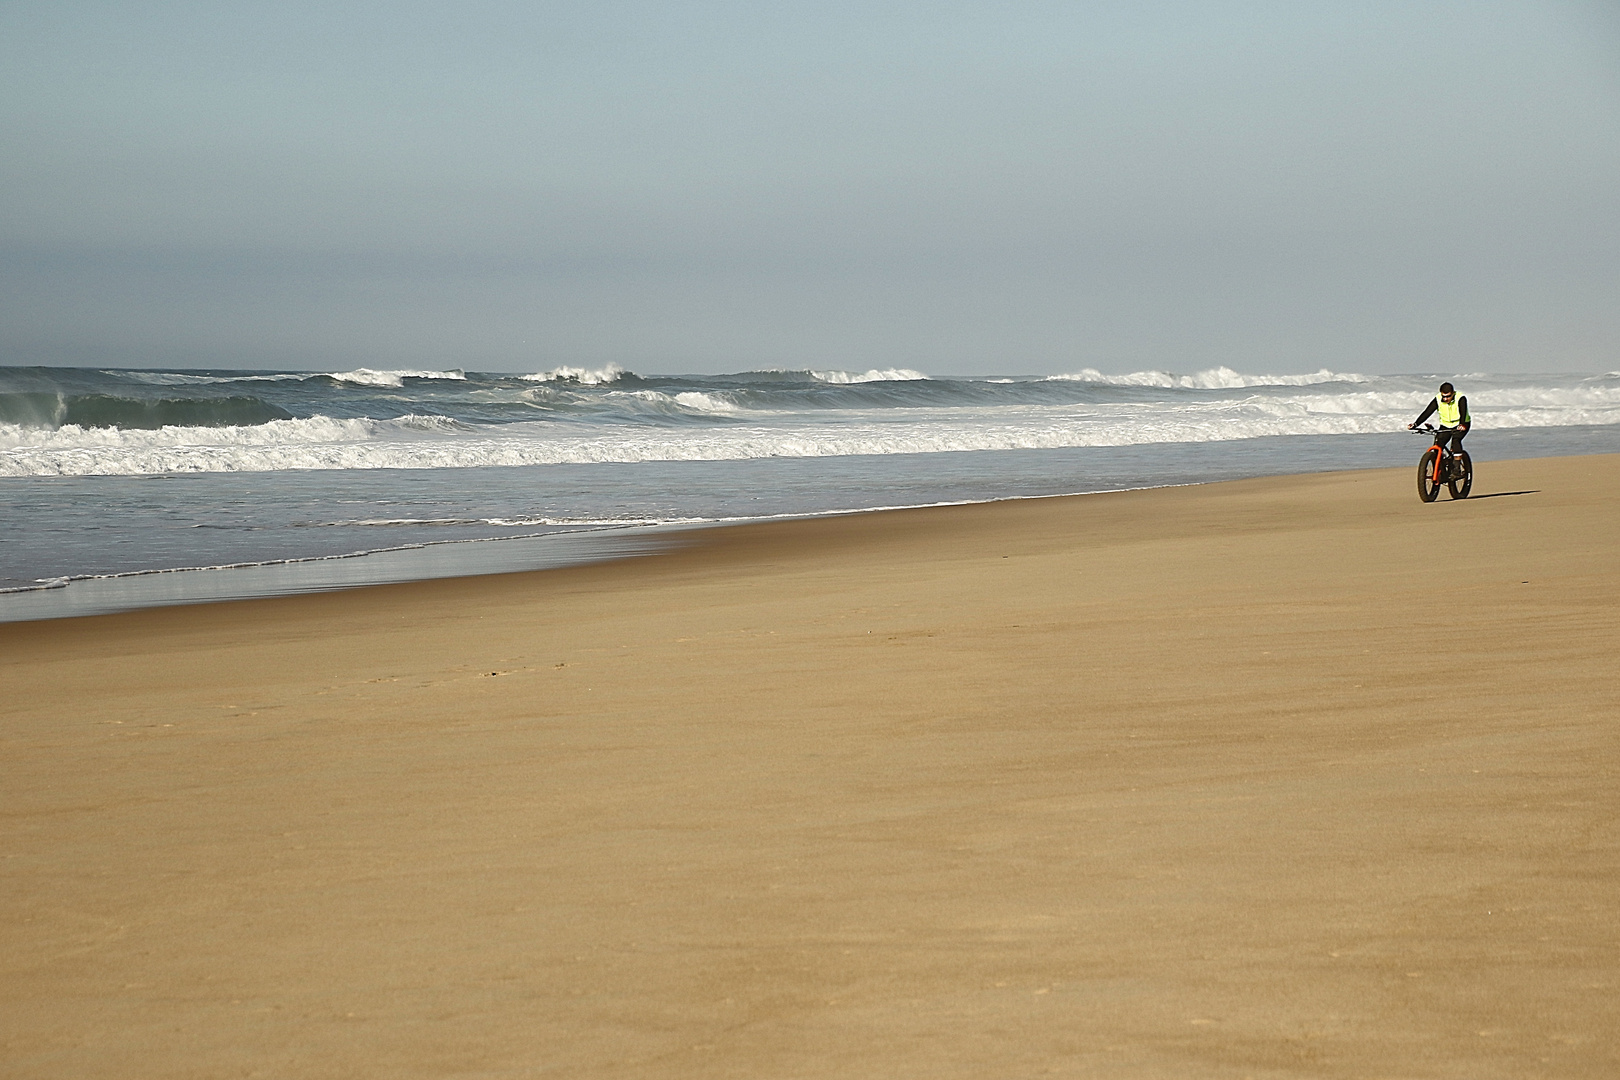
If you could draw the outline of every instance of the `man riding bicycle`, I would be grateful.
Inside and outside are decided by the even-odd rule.
[[[1458,396],[1451,382],[1443,382],[1438,394],[1408,428],[1413,430],[1435,413],[1440,430],[1435,434],[1434,445],[1444,447],[1449,443],[1453,453],[1460,452],[1463,439],[1469,431],[1471,423],[1466,396]]]

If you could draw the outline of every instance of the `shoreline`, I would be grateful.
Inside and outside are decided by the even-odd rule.
[[[1202,475],[1194,468],[1187,476],[1146,478],[1140,483],[1107,482],[1085,490],[1020,492],[981,497],[706,518],[673,519],[655,524],[626,527],[616,521],[544,533],[426,540],[357,550],[138,569],[94,574],[53,574],[41,577],[37,584],[0,589],[0,624],[86,616],[146,608],[309,593],[440,578],[534,571],[653,554],[682,542],[677,537],[689,531],[763,523],[935,507],[1076,496],[1225,482],[1229,480],[1364,470],[1388,466],[1364,463],[1324,465],[1324,459],[1312,457],[1294,463],[1312,466],[1283,473],[1228,468],[1227,474]],[[1531,456],[1505,460],[1526,460],[1546,456],[1566,456],[1561,442],[1523,444],[1524,438],[1541,430],[1494,432]],[[1592,429],[1599,453],[1620,451],[1606,429]],[[1569,432],[1548,428],[1556,436],[1567,437]],[[1048,456],[1058,451],[1031,451]]]
[[[724,526],[656,558],[0,626],[8,782],[0,793],[0,1046],[16,1076],[355,1075],[781,1076],[1021,1075],[1050,1070],[1129,1077],[1278,1075],[1609,1076],[1620,1064],[1607,990],[1620,978],[1614,656],[1620,654],[1620,456],[1492,461],[1470,500],[1419,504],[1407,467]]]
[[[695,543],[689,537],[709,530],[842,518],[861,515],[1052,499],[1197,486],[1224,481],[1193,481],[1086,491],[1010,496],[1000,498],[858,508],[694,522],[682,521],[630,527],[583,528],[572,531],[517,536],[445,540],[347,553],[206,566],[191,566],[45,579],[35,586],[0,589],[0,597],[26,597],[57,592],[75,584],[105,591],[175,574],[188,581],[219,580],[218,588],[194,587],[156,594],[142,602],[123,603],[94,596],[78,603],[73,610],[47,614],[12,616],[12,610],[0,611],[0,625],[148,610],[163,607],[269,599],[428,581],[539,572],[660,554]],[[317,569],[358,559],[424,553],[434,554],[461,549],[482,551],[475,545],[529,545],[537,541],[561,549],[539,557],[493,560],[494,567],[517,562],[513,568],[488,568],[491,561],[453,560],[449,572],[427,573],[428,567],[418,567],[397,577],[382,569],[355,579],[339,574],[330,582],[301,580],[258,591],[237,572]],[[568,550],[576,538],[586,541],[573,555]]]
[[[361,530],[339,542],[295,537],[309,530],[285,527],[287,509],[220,533],[220,515],[233,522],[229,491],[242,482],[265,488],[277,505],[340,518],[327,475],[293,472],[242,477],[190,476],[163,489],[180,497],[161,515],[146,506],[120,526],[119,550],[150,550],[148,558],[110,553],[98,515],[86,515],[87,506],[130,507],[131,481],[114,478],[39,478],[43,487],[0,481],[0,496],[34,508],[13,522],[2,585],[68,579],[65,590],[31,589],[0,595],[0,621],[25,621],[184,602],[200,602],[475,573],[522,571],[590,560],[591,533],[568,535],[568,529],[540,536],[448,535],[430,528]],[[764,462],[679,463],[635,480],[625,511],[674,526],[697,522],[722,523],[1107,491],[1280,475],[1404,466],[1413,442],[1405,432],[1377,436],[1291,437],[1165,446],[933,454],[863,464],[862,459],[787,459]],[[431,472],[402,474],[416,493],[399,506],[391,503],[407,486],[362,472],[340,480],[342,499],[375,500],[383,518],[493,513],[497,491],[507,517],[525,490],[574,489],[557,504],[526,508],[517,516],[573,517],[606,497],[603,483],[625,481],[616,464],[612,477],[571,467],[559,474],[495,468],[457,479]],[[1492,460],[1620,451],[1620,427],[1491,430],[1476,449]],[[458,508],[440,504],[464,486],[484,493]],[[863,471],[870,466],[886,477],[881,491]],[[649,494],[659,488],[684,494],[670,500]],[[624,544],[612,531],[601,547]]]

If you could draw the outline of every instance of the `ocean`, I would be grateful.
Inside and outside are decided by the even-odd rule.
[[[362,369],[343,372],[142,370],[0,367],[0,622],[558,565],[651,553],[675,541],[679,530],[737,521],[1124,489],[1286,473],[1415,464],[1426,442],[1404,429],[1447,377],[1469,398],[1475,424],[1467,445],[1476,461],[1476,495],[1490,492],[1490,459],[1620,451],[1620,375],[1245,374],[1229,369],[1108,375],[1094,370],[1021,377],[930,377],[913,370],[756,371],[722,375],[663,376],[565,367],[527,374]]]

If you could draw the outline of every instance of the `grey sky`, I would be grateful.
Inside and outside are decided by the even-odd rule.
[[[0,1],[0,362],[97,365],[462,367],[498,371],[616,362],[643,372],[901,365],[938,373],[1141,369],[1571,371],[1620,369],[1620,19],[1605,2],[814,3],[100,3]]]

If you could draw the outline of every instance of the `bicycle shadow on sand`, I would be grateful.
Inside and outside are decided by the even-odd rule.
[[[1465,501],[1474,501],[1491,498],[1500,497],[1519,496],[1539,493],[1539,489],[1534,489],[1530,490],[1516,491],[1495,492],[1480,494],[1470,494]]]

